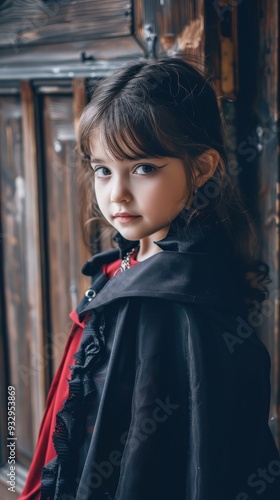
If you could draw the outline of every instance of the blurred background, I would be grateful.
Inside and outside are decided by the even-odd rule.
[[[0,329],[0,499],[16,498],[13,493],[7,493],[7,388],[10,384],[16,388],[17,487],[21,491],[32,456],[49,386],[59,363],[71,324],[68,315],[80,300],[89,283],[79,270],[90,254],[108,248],[109,240],[99,238],[99,227],[90,228],[90,250],[85,245],[79,223],[79,206],[81,198],[77,179],[82,170],[82,164],[76,152],[76,130],[80,113],[90,97],[96,83],[118,67],[135,58],[182,54],[198,57],[205,63],[209,76],[213,76],[226,128],[228,158],[236,172],[245,201],[257,225],[262,257],[271,267],[270,297],[264,304],[263,313],[249,319],[270,352],[272,364],[271,375],[272,388],[270,426],[279,448],[280,444],[279,371],[279,223],[278,143],[279,59],[278,51],[279,9],[277,0],[17,0],[0,0],[0,314],[1,318]]]

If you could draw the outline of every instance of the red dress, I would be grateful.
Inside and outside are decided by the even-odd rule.
[[[68,380],[71,376],[71,372],[69,366],[75,364],[74,354],[78,351],[85,323],[80,323],[76,312],[74,309],[69,316],[72,319],[73,323],[64,351],[63,356],[56,374],[52,382],[46,401],[46,407],[39,431],[37,444],[24,489],[17,500],[40,500],[41,475],[43,466],[55,458],[56,452],[53,444],[52,437],[55,427],[57,414],[63,407],[64,403],[68,396]],[[120,266],[122,260],[118,260],[107,265],[102,266],[102,272],[112,279],[115,272]],[[139,263],[135,259],[135,253],[130,258],[130,263],[131,267]],[[94,425],[90,428],[93,432]],[[101,374],[105,377],[106,373]]]

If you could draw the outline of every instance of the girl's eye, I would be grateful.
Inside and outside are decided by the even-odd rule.
[[[146,175],[151,173],[156,170],[156,167],[153,166],[148,164],[144,164],[136,167],[135,172],[137,171],[138,174],[142,175]]]
[[[111,174],[110,170],[106,167],[95,167],[97,168],[93,168],[94,172],[96,177],[105,177]]]

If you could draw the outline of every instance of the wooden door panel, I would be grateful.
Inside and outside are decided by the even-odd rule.
[[[20,438],[17,444],[18,460],[24,463],[29,463],[33,451],[43,407],[42,381],[44,377],[44,369],[38,362],[40,335],[40,286],[34,285],[38,271],[37,267],[39,247],[35,236],[36,232],[34,216],[30,215],[33,211],[33,200],[36,195],[34,191],[36,187],[32,181],[32,165],[27,165],[24,159],[24,141],[22,124],[26,113],[21,104],[20,95],[0,97],[1,189],[2,242],[4,262],[4,281],[7,329],[3,334],[8,337],[9,359],[4,361],[9,363],[10,383],[16,390],[16,433]]]
[[[51,95],[45,95],[43,101],[43,124],[44,130],[47,197],[46,202],[47,206],[49,278],[50,309],[51,321],[51,335],[54,346],[53,368],[55,372],[59,363],[71,323],[68,317],[69,313],[76,307],[89,281],[84,279],[81,274],[82,258],[85,254],[79,226],[78,209],[77,168],[77,160],[73,108],[73,99],[72,95],[55,96]]]

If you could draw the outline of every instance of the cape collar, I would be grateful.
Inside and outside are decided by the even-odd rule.
[[[224,257],[226,249],[230,251],[229,242],[220,223],[214,213],[209,215],[205,218],[194,218],[190,221],[193,210],[185,210],[183,214],[182,211],[172,222],[166,236],[163,239],[153,242],[164,251],[187,252],[205,252],[215,255],[219,253]],[[113,262],[119,258],[122,260],[126,253],[139,244],[138,240],[133,241],[125,239],[118,231],[114,236],[113,239],[118,246],[117,248],[105,251],[93,256],[86,262],[82,268],[82,273],[88,276],[93,276],[99,269],[101,264]]]
[[[151,297],[188,303],[197,303],[225,308],[235,311],[241,311],[244,306],[243,296],[233,258],[231,245],[223,227],[219,222],[214,214],[203,219],[198,217],[191,219],[186,230],[186,216],[181,214],[172,223],[166,237],[154,243],[164,250],[140,262],[131,268],[107,281],[105,285],[80,313],[81,319],[93,309],[101,307],[111,302],[126,297]],[[99,269],[101,264],[111,262],[121,257],[138,243],[138,241],[128,241],[117,232],[114,238],[120,248],[104,252],[93,257],[83,268],[83,274],[92,275]],[[187,218],[191,215],[189,211]]]

